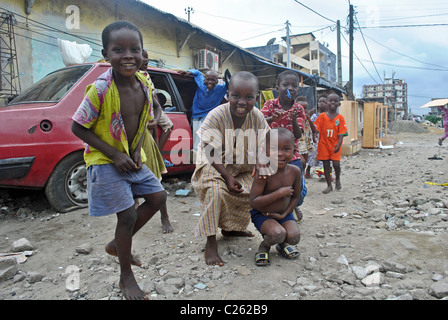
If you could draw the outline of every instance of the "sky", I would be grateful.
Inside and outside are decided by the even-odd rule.
[[[232,43],[244,48],[266,45],[269,40],[275,38],[275,43],[286,44],[281,38],[286,36],[286,22],[289,22],[291,35],[312,32],[318,40],[326,45],[333,53],[337,54],[337,37],[335,21],[340,20],[343,37],[341,41],[343,81],[348,81],[349,73],[348,17],[350,4],[354,6],[355,14],[354,55],[354,92],[357,98],[362,97],[362,85],[381,84],[385,77],[403,79],[408,85],[408,104],[411,112],[417,114],[426,114],[430,110],[419,108],[434,98],[448,98],[448,58],[448,0],[428,0],[428,2],[413,0],[323,0],[316,1],[306,0],[255,0],[171,0],[167,1],[153,0],[141,0],[163,11],[173,14],[182,19],[188,20],[187,10],[191,7],[190,22]]]

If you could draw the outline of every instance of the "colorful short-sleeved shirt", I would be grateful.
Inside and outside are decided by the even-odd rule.
[[[347,132],[347,128],[346,123],[344,117],[339,113],[334,119],[330,119],[325,112],[321,113],[314,123],[319,133],[318,149],[317,150],[318,154],[317,156],[317,160],[332,160],[339,161],[341,158],[341,148],[338,153],[334,153],[334,149],[337,144],[339,140],[339,135],[343,135]]]
[[[279,101],[279,98],[275,99],[266,101],[261,111],[266,119],[270,117],[276,112],[274,111],[280,110],[284,111]],[[303,132],[305,129],[305,125],[306,117],[304,108],[295,101],[291,108],[296,109],[297,115],[297,121]],[[286,113],[282,118],[276,121],[271,122],[270,125],[271,128],[280,128],[278,127],[286,128],[292,132],[293,132],[293,127],[291,122]],[[299,146],[299,139],[295,139],[295,148],[293,158],[290,160],[295,160],[300,159]]]
[[[128,142],[123,120],[121,114],[120,99],[118,90],[113,79],[112,67],[101,75],[94,83],[87,86],[84,99],[73,116],[73,120],[84,127],[92,130],[101,139],[121,152],[125,152],[129,155],[131,154],[130,150],[134,150],[144,132],[148,121],[153,117],[151,106],[151,93],[152,89],[147,79],[141,73],[136,73],[136,77],[140,84],[146,96],[146,102],[141,116],[137,133],[130,146]],[[94,164],[105,164],[112,163],[112,160],[98,150],[84,143],[85,147],[84,158],[87,167]],[[142,149],[141,155],[143,163],[146,160],[146,156]]]

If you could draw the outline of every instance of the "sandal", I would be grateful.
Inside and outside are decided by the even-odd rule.
[[[287,259],[291,260],[297,258],[300,254],[300,252],[296,249],[290,245],[286,245],[283,249],[279,246],[281,245],[276,245],[276,248],[279,253],[284,257]]]
[[[266,266],[270,265],[269,254],[270,253],[264,252],[260,252],[256,254],[255,259],[255,264],[258,266]]]

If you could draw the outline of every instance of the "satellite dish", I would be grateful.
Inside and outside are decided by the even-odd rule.
[[[274,38],[270,39],[267,43],[267,45],[271,45],[275,42],[276,38]]]

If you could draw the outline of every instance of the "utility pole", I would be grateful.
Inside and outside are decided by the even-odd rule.
[[[349,12],[349,65],[349,87],[351,99],[354,100],[353,87],[354,87],[353,82],[353,61],[354,49],[353,45],[354,39],[354,10],[353,5],[350,5]]]
[[[194,9],[191,7],[187,7],[189,8],[185,8],[185,13],[188,14],[188,22],[190,22],[190,13],[194,13]]]
[[[286,23],[286,29],[287,35],[286,33],[287,45],[287,67],[290,68],[291,68],[290,55],[290,30],[289,25],[290,27],[289,20],[287,20]]]
[[[340,20],[337,20],[337,71],[338,83],[341,87],[342,85],[342,60],[341,45],[340,24]]]
[[[349,67],[349,83],[350,99],[354,101],[353,84],[353,55],[354,49],[353,45],[354,37],[354,10],[353,5],[350,5],[349,14]]]

